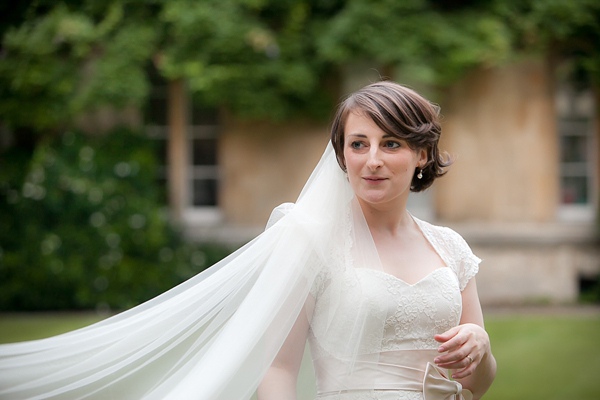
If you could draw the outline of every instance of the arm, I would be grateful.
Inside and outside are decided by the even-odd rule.
[[[453,369],[452,376],[466,388],[472,391],[475,400],[481,398],[490,387],[495,377],[497,367],[496,362],[491,350],[489,337],[484,328],[483,316],[478,296],[475,278],[472,278],[462,292],[463,309],[459,327],[455,327],[440,335],[436,335],[435,339],[441,343],[439,349],[440,353],[448,352],[436,358],[436,362],[439,367]]]
[[[306,304],[301,311],[296,321],[284,343],[258,388],[258,400],[295,400],[297,379],[305,347],[309,327],[309,323]]]

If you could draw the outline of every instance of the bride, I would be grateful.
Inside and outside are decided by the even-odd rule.
[[[446,399],[453,395],[479,399],[490,386],[495,375],[496,365],[485,330],[474,277],[480,262],[460,236],[449,229],[433,226],[412,216],[406,208],[409,193],[427,189],[449,164],[439,155],[438,142],[441,132],[436,109],[415,92],[392,82],[380,82],[368,86],[349,96],[339,108],[332,127],[331,140],[339,165],[346,175],[353,192],[354,232],[362,232],[342,248],[351,250],[339,259],[330,260],[319,272],[304,308],[259,387],[259,400],[294,398],[295,384],[305,341],[309,341],[316,374],[319,399]],[[446,379],[451,370],[453,381]]]
[[[435,107],[415,92],[393,82],[377,82],[355,92],[340,105],[332,127],[331,142],[295,204],[283,204],[274,210],[265,232],[221,262],[175,288],[139,306],[91,326],[48,339],[0,346],[0,399],[214,399],[233,400],[250,398],[258,387],[259,400],[295,399],[297,375],[306,340],[310,344],[320,400],[422,399],[431,400],[480,398],[492,384],[496,369],[477,294],[475,277],[480,261],[458,234],[447,228],[433,226],[412,216],[405,207],[410,192],[427,189],[449,164],[438,152],[440,125]]]

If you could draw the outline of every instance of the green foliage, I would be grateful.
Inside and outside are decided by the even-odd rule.
[[[594,304],[600,304],[600,275],[590,279],[589,278],[585,280],[585,286],[580,286],[579,302],[583,303]]]
[[[97,307],[126,308],[159,294],[204,269],[227,254],[226,249],[209,246],[197,246],[183,241],[178,233],[170,226],[158,200],[156,177],[157,165],[151,140],[124,130],[119,130],[107,135],[93,138],[70,132],[38,145],[30,159],[14,148],[2,155],[0,167],[0,310],[86,309]]]
[[[60,3],[44,15],[27,20],[17,28],[11,29],[3,36],[2,47],[4,54],[0,63],[0,119],[11,126],[29,127],[39,130],[55,129],[69,123],[78,113],[109,105],[117,107],[133,104],[141,104],[149,91],[144,69],[148,59],[152,55],[155,33],[150,25],[124,19],[122,5],[114,3],[99,15],[87,13],[83,10],[73,11]]]
[[[570,58],[591,76],[595,85],[600,85],[600,29],[600,2],[593,0],[528,0],[516,2],[508,0],[496,0],[493,7],[493,11],[502,18],[510,28],[513,39],[513,46],[516,52],[527,51],[541,53],[551,53],[554,57]]]
[[[498,16],[485,9],[468,9],[451,12],[442,12],[427,1],[405,1],[383,0],[372,1],[352,0],[347,2],[346,7],[332,18],[331,22],[323,26],[317,38],[320,53],[327,59],[339,64],[359,59],[376,60],[386,65],[393,65],[406,70],[410,70],[416,79],[432,84],[445,84],[455,81],[469,68],[479,65],[494,65],[507,59],[511,53],[510,30]]]
[[[4,33],[0,66],[0,120],[12,127],[21,126],[42,130],[68,125],[76,114],[104,106],[140,105],[149,93],[145,69],[151,62],[166,79],[185,78],[195,96],[208,105],[224,107],[245,118],[284,120],[300,116],[326,117],[338,94],[335,89],[340,67],[365,60],[433,85],[451,84],[472,67],[500,65],[525,53],[550,54],[573,58],[600,83],[600,2],[593,0],[467,0],[456,2],[440,0],[157,0],[149,2],[138,0],[80,0],[68,3],[44,1],[32,3],[23,23],[17,23]]]
[[[157,61],[157,66],[169,79],[185,77],[192,91],[196,92],[208,105],[222,105],[243,116],[253,118],[267,117],[278,120],[294,117],[299,111],[316,110],[312,116],[326,115],[328,107],[316,108],[312,104],[327,105],[327,95],[320,86],[320,78],[325,70],[325,62],[315,55],[310,29],[312,21],[308,18],[309,6],[307,2],[274,1],[254,2],[234,0],[218,0],[198,2],[191,0],[175,0],[166,4],[161,15],[169,34]]]

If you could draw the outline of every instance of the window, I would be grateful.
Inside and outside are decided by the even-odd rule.
[[[591,130],[591,120],[586,118],[576,117],[563,117],[559,122],[560,141],[561,153],[561,204],[577,204],[581,205],[589,203],[591,190],[591,165],[589,152],[592,139],[590,134]]]
[[[190,144],[188,148],[191,152],[189,158],[191,161],[189,177],[190,178],[191,194],[190,204],[194,207],[213,207],[218,205],[218,196],[219,170],[217,161],[217,144],[218,126],[214,123],[205,122],[200,125],[199,121],[190,126],[188,135]]]
[[[559,218],[565,220],[593,220],[596,206],[596,179],[597,145],[595,132],[594,97],[590,86],[584,78],[575,79],[572,67],[568,67],[558,71],[564,75],[559,77],[556,105],[558,120],[558,128],[560,151],[560,199]]]
[[[187,182],[183,190],[185,219],[192,223],[201,223],[218,220],[220,217],[217,209],[218,205],[219,171],[217,152],[219,127],[216,110],[203,107],[191,97],[188,102],[188,120],[186,145],[176,151],[183,153],[188,161],[188,167],[184,178]],[[164,205],[168,204],[167,193],[168,166],[167,161],[168,121],[168,92],[167,83],[154,71],[150,71],[150,79],[152,83],[152,89],[144,112],[146,131],[149,137],[157,142],[159,160],[163,166],[159,170],[159,183],[162,187]]]
[[[166,166],[167,162],[167,143],[168,133],[167,110],[167,89],[166,82],[158,80],[156,76],[151,75],[152,88],[144,112],[144,122],[147,134],[151,139],[156,141],[157,155],[160,165],[157,178],[160,189],[161,200],[164,205],[168,205],[167,174]]]

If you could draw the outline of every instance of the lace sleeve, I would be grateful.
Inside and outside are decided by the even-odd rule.
[[[330,278],[330,273],[331,275],[330,269],[323,265],[322,264],[320,269],[316,276],[310,289],[310,293],[316,300],[320,296]]]
[[[424,221],[415,218],[419,226],[426,237],[444,261],[454,272],[458,278],[460,290],[464,290],[469,281],[478,273],[480,260],[472,251],[468,244],[458,233],[451,229],[446,227],[435,226]]]
[[[459,281],[459,285],[461,292],[465,288],[469,281],[478,273],[479,265],[482,260],[475,255],[465,240],[455,231],[449,228],[444,228],[447,232],[450,245],[451,253],[454,259],[453,269],[457,276]]]

